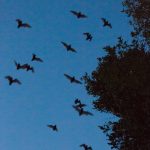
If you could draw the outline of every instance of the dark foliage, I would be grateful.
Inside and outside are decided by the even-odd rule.
[[[123,3],[124,8],[122,12],[124,12],[133,18],[130,20],[130,24],[133,25],[135,32],[134,30],[131,34],[132,37],[137,38],[141,40],[145,43],[150,47],[150,0],[124,0]]]
[[[118,44],[112,47],[108,46],[104,47],[108,54],[104,57],[99,60],[98,66],[95,71],[93,71],[91,75],[86,74],[83,77],[85,84],[87,90],[89,94],[94,96],[97,99],[93,102],[95,109],[104,112],[109,112],[121,118],[118,122],[110,122],[100,128],[108,137],[111,147],[121,150],[146,150],[150,149],[150,87],[150,83],[149,85],[150,77],[150,52],[145,52],[143,44],[139,44],[137,41],[133,40],[131,44],[129,44],[120,37],[118,39]]]

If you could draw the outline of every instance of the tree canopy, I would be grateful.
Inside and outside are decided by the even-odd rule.
[[[93,101],[94,108],[102,112],[109,112],[119,117],[120,118],[118,122],[109,122],[104,125],[100,127],[107,136],[112,149],[113,148],[120,150],[146,150],[150,149],[150,83],[149,85],[150,78],[150,53],[149,49],[150,39],[150,1],[134,0],[125,0],[123,4],[125,8],[123,11],[133,18],[130,22],[134,27],[135,31],[131,32],[132,40],[129,44],[121,37],[118,38],[118,42],[113,46],[105,46],[103,49],[107,51],[107,55],[101,58],[98,58],[98,65],[96,69],[90,75],[86,73],[83,77],[85,84],[86,89],[89,94],[94,96],[96,100]]]

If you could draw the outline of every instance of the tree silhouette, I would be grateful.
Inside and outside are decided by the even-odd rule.
[[[150,150],[150,83],[149,85],[150,77],[150,51],[148,51],[150,46],[150,5],[150,0],[125,0],[123,4],[126,10],[122,10],[133,18],[130,22],[134,27],[135,31],[131,32],[132,39],[130,43],[127,42],[121,37],[118,38],[118,42],[113,46],[108,45],[103,48],[107,53],[107,55],[101,58],[98,58],[98,66],[90,75],[86,73],[82,79],[84,80],[86,89],[89,94],[94,96],[96,100],[93,101],[94,108],[98,110],[98,111],[112,113],[120,118],[118,122],[109,122],[99,127],[106,135],[108,137],[109,143],[112,149],[125,150]]]
[[[130,34],[134,37],[137,37],[138,34],[138,37],[141,41],[141,39],[148,44],[149,48],[150,46],[150,1],[148,0],[124,0],[123,3],[124,8],[122,12],[124,12],[133,18],[130,20],[130,24],[133,25],[135,31]],[[140,39],[139,37],[140,35]]]

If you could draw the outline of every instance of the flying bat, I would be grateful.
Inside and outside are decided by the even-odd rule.
[[[22,27],[27,28],[32,28],[30,27],[32,26],[27,23],[23,23],[22,20],[18,19],[16,19],[16,20],[18,24],[17,28],[18,26],[18,28]]]
[[[21,84],[21,83],[18,79],[14,79],[14,78],[10,76],[8,76],[4,77],[8,80],[10,86],[11,85],[14,83]]]
[[[79,11],[79,12],[71,10],[70,12],[74,15],[79,19],[80,18],[87,18],[87,16]]]
[[[103,20],[103,25],[104,27],[107,26],[110,28],[112,28],[112,26],[105,18],[101,18],[102,22]]]
[[[30,64],[25,64],[21,65],[21,64],[16,62],[15,60],[14,62],[17,70],[24,69],[27,71],[32,70],[30,71],[34,72],[34,68],[29,65]]]
[[[63,75],[66,77],[69,81],[70,79],[71,84],[72,83],[82,84],[83,83],[78,80],[76,79],[75,78],[74,76],[72,77],[66,74]]]
[[[56,125],[48,125],[46,126],[50,128],[54,131],[58,131],[58,129]]]
[[[78,106],[73,105],[72,107],[79,113],[79,116],[84,115],[88,116],[89,115],[93,116],[93,114],[91,112],[87,111],[86,111],[82,108],[76,107]]]
[[[68,44],[64,42],[61,42],[67,50],[67,51],[78,52],[73,48],[72,48],[71,44]]]
[[[35,55],[36,54],[32,54],[32,58],[31,61],[34,61],[43,62],[43,60]]]
[[[86,36],[86,40],[91,41],[93,37],[92,36],[90,33],[86,32],[82,34]]]

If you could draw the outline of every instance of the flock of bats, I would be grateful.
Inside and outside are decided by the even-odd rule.
[[[93,114],[91,112],[87,111],[84,110],[84,107],[86,107],[86,104],[80,103],[82,102],[78,99],[75,99],[74,104],[72,107],[78,112],[79,116],[85,115],[89,115],[93,116]],[[34,68],[28,64],[21,64],[15,61],[14,62],[17,70],[21,70],[20,69],[27,71],[32,71],[30,72],[34,73]],[[33,26],[29,25],[31,24],[25,23],[20,19],[16,19],[17,23],[17,27],[20,28],[30,28]],[[12,78],[14,77],[8,75],[8,76],[4,77],[8,80],[10,86],[11,85],[15,83],[20,84],[21,84],[21,81],[16,78]],[[72,83],[81,84],[83,83],[79,80],[78,80],[73,76],[67,75],[69,74],[64,74],[64,76]],[[88,16],[79,11],[79,12],[71,10],[70,12],[78,18],[78,19],[87,18]],[[74,53],[78,52],[70,45],[72,44],[68,44],[62,41],[61,43],[65,48],[67,51],[76,52]],[[37,54],[32,54],[32,56],[31,61],[40,62],[41,62],[42,64],[43,60],[37,56],[35,55]],[[101,18],[102,22],[103,22],[103,26],[106,27],[112,28],[112,26],[105,18]],[[92,36],[89,32],[86,32],[82,34],[85,35],[87,41],[92,41],[93,37]],[[58,128],[56,124],[52,125],[53,124],[48,124],[47,127],[52,129],[54,131],[58,131]],[[82,144],[79,146],[84,148],[84,150],[92,150],[92,147],[85,144]]]

